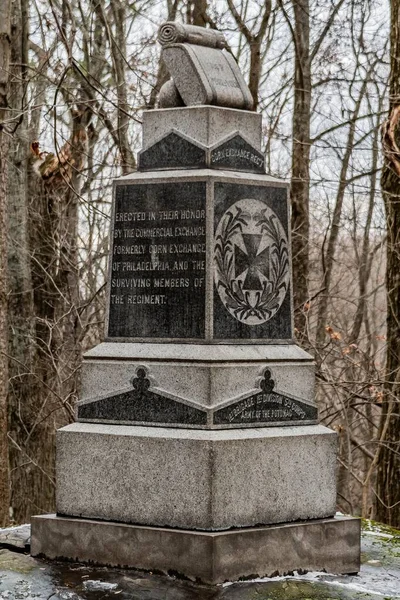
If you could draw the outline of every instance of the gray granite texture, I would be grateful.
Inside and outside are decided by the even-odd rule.
[[[162,86],[158,95],[158,99],[157,104],[159,108],[175,108],[184,106],[184,102],[180,95],[178,90],[173,80],[171,79],[162,85]]]
[[[174,527],[201,530],[222,530],[231,528],[330,517],[335,513],[336,489],[335,471],[336,465],[336,434],[322,426],[222,430],[217,431],[76,423],[63,428],[57,432],[57,480],[56,505],[58,514],[164,527]]]
[[[156,393],[151,390],[151,382],[146,368],[142,366],[136,369],[136,376],[131,379],[130,389],[111,395],[107,395],[103,398],[78,404],[78,421],[117,423],[163,424],[199,427],[206,426],[208,417],[207,412],[184,402],[171,398],[164,394]]]
[[[82,372],[82,393],[78,408],[78,421],[106,423],[159,425],[214,429],[218,428],[315,424],[317,420],[317,409],[314,403],[314,368],[312,364],[300,364],[280,365],[275,363],[236,365],[227,363],[212,366],[191,364],[165,364],[161,355],[160,363],[147,363],[99,361],[84,360]]]
[[[174,129],[147,148],[138,153],[138,171],[150,171],[154,170],[207,168],[238,171],[262,174],[265,173],[264,156],[255,148],[240,134],[236,132],[211,147],[202,146],[191,138]]]
[[[213,585],[242,578],[282,575],[295,571],[326,571],[330,573],[357,573],[360,568],[360,520],[349,517],[343,517],[215,533],[156,528],[90,520],[57,517],[53,514],[32,517],[32,555],[55,559],[66,559],[101,565],[133,567],[143,570],[182,575],[190,579]]]
[[[312,357],[294,345],[244,346],[222,345],[137,344],[116,342],[102,344],[85,354],[82,367],[80,400],[78,404],[78,421],[97,422],[219,429],[234,427],[272,426],[315,423],[317,418],[314,396],[314,365]],[[266,377],[270,379],[270,385],[265,389]]]
[[[164,46],[162,52],[162,59],[183,101],[186,106],[213,105],[238,109],[251,110],[253,106],[253,98],[236,62],[233,57],[228,51],[193,44],[177,43]]]
[[[158,40],[162,46],[177,43],[186,43],[203,46],[211,48],[216,48],[223,49],[227,47],[226,41],[222,33],[215,29],[195,26],[173,21],[167,21],[160,26],[158,34]]]
[[[229,345],[145,344],[106,342],[85,353],[82,367],[80,399],[78,406],[78,420],[92,422],[131,423],[203,428],[221,428],[313,423],[316,417],[314,385],[314,365],[312,357],[295,345]],[[263,389],[266,373],[270,374],[273,384],[266,398]]]
[[[261,151],[262,125],[262,118],[260,114],[248,111],[212,106],[197,106],[191,107],[148,110],[143,112],[143,149],[147,148],[156,142],[174,129],[205,146],[213,146],[230,135],[238,133],[247,140],[256,150]]]
[[[214,363],[225,363],[231,361],[250,362],[254,361],[261,363],[268,361],[275,362],[280,364],[285,363],[291,364],[296,363],[313,363],[313,357],[295,344],[271,344],[265,345],[256,343],[251,345],[241,344],[189,344],[169,343],[161,345],[157,343],[113,343],[103,342],[84,353],[84,360],[133,360],[158,360],[162,358],[166,361],[192,361],[209,364]]]
[[[288,189],[285,183],[263,175],[203,170],[139,173],[117,180],[112,218],[111,249],[108,296],[107,339],[115,341],[230,341],[234,343],[238,341],[269,343],[292,340],[292,300]]]

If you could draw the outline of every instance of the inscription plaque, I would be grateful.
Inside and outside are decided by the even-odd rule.
[[[272,425],[298,422],[311,423],[317,423],[317,408],[297,399],[290,398],[280,393],[274,391],[275,383],[271,376],[271,371],[266,369],[260,384],[260,391],[226,407],[218,410],[213,415],[213,425],[237,425],[254,424]]]
[[[110,292],[109,303],[108,338],[167,338],[204,339],[205,323],[206,218],[206,184],[202,182],[178,182],[173,183],[117,185],[115,191],[115,205],[113,217]]]
[[[263,155],[246,141],[241,135],[237,134],[220,143],[210,151],[210,164],[211,168],[222,169],[227,169],[251,172],[263,174],[265,172]]]

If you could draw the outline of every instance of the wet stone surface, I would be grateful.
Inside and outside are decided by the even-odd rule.
[[[29,548],[30,540],[30,526],[27,524],[19,526],[5,529],[0,529],[0,548],[6,548],[8,547],[12,549],[18,548],[22,549]]]
[[[383,600],[400,600],[400,532],[366,521],[363,526],[362,553],[363,562],[360,574],[355,576],[340,576],[323,573],[295,574],[291,576],[232,583],[211,587],[196,584],[169,576],[126,570],[93,567],[84,565],[36,560],[21,552],[16,545],[16,552],[6,549],[0,549],[0,600],[20,600],[33,598],[53,600],[101,600],[116,598],[128,600]]]

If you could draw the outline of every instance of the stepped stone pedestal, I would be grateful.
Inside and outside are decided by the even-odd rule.
[[[336,481],[336,433],[319,424],[314,397],[314,367],[312,358],[293,343],[290,231],[287,184],[266,175],[261,150],[261,116],[243,109],[251,102],[232,63],[224,58],[216,71],[235,78],[235,106],[243,102],[241,109],[216,106],[193,106],[146,111],[143,120],[143,149],[139,154],[138,171],[115,181],[113,201],[105,342],[85,354],[82,370],[82,387],[76,423],[57,431],[57,514],[32,517],[32,554],[174,573],[213,584],[241,577],[270,575],[301,569],[321,569],[343,573],[359,571],[360,531],[358,519],[335,517]],[[227,94],[213,90],[220,79],[212,71],[219,50],[215,46],[210,71],[203,69],[197,85],[217,102]],[[183,51],[186,62],[196,56],[206,66],[209,48],[186,51],[178,42],[168,54],[172,71]],[[173,96],[191,97],[179,76]],[[170,97],[171,83],[163,97]]]

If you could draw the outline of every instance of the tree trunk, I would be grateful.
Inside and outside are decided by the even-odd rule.
[[[400,0],[391,0],[391,56],[389,120],[383,125],[383,149],[385,157],[381,182],[385,206],[387,225],[387,265],[386,278],[387,300],[387,337],[385,395],[383,406],[380,430],[382,443],[378,462],[376,492],[376,519],[395,527],[400,528],[400,366],[400,142]]]
[[[259,28],[257,34],[249,29],[246,23],[246,8],[243,13],[242,6],[240,12],[237,10],[233,0],[227,0],[228,6],[237,25],[240,32],[244,37],[249,46],[250,54],[249,84],[249,89],[253,98],[253,110],[257,110],[258,102],[259,88],[263,64],[261,49],[268,29],[272,8],[272,4],[271,0],[265,0]]]
[[[327,248],[325,256],[322,288],[324,288],[324,292],[321,296],[319,304],[316,333],[316,340],[319,347],[324,344],[326,335],[325,328],[327,324],[328,308],[334,264],[337,243],[339,236],[343,206],[347,184],[347,179],[352,153],[354,149],[354,141],[358,119],[362,103],[367,89],[367,85],[369,81],[369,73],[364,81],[352,115],[348,132],[345,152],[341,161],[341,167],[339,183],[333,214],[331,230],[328,239]]]
[[[129,123],[127,93],[127,86],[125,74],[127,60],[126,57],[126,37],[125,33],[126,7],[120,0],[115,0],[111,3],[111,7],[116,32],[114,37],[111,29],[103,6],[101,2],[95,2],[92,0],[93,7],[98,19],[103,25],[106,37],[109,43],[113,67],[113,74],[115,80],[117,95],[117,126],[116,135],[114,134],[115,141],[119,151],[121,164],[122,174],[128,174],[134,170],[136,162],[128,140],[128,127]]]
[[[305,329],[305,315],[303,307],[308,297],[309,241],[309,193],[310,135],[311,92],[310,49],[309,0],[293,0],[294,17],[295,21],[294,27],[295,57],[293,123],[292,137],[293,141],[292,156],[291,200],[292,212],[292,258],[295,316],[295,324],[301,339]]]
[[[2,17],[2,22],[0,26],[0,527],[5,527],[9,521],[10,491],[9,472],[7,406],[8,372],[7,345],[7,259],[6,215],[6,195],[7,187],[8,147],[7,138],[3,133],[4,125],[7,115],[8,98],[7,92],[9,75],[11,35],[11,0],[0,0],[0,13]]]
[[[156,77],[156,82],[152,90],[148,101],[146,107],[148,109],[153,109],[155,108],[158,95],[163,84],[167,82],[169,78],[169,74],[162,60],[160,60],[158,64],[157,76]],[[168,13],[167,21],[174,21],[176,18],[177,11],[180,0],[176,0],[172,1],[167,1]]]
[[[134,155],[129,144],[128,133],[129,118],[128,113],[127,88],[125,72],[126,66],[126,36],[125,31],[126,13],[126,4],[122,1],[118,0],[114,0],[111,4],[115,26],[115,38],[112,42],[111,45],[117,89],[118,109],[117,111],[119,148],[121,160],[122,174],[124,175],[133,171],[136,163]]]
[[[27,166],[28,162],[28,113],[26,104],[28,52],[28,0],[18,0],[13,6],[11,33],[10,107],[12,134],[9,151],[8,206],[8,271],[9,283],[8,310],[8,344],[10,385],[8,398],[10,453],[10,461],[12,477],[11,486],[11,505],[15,521],[25,521],[30,516],[24,509],[27,497],[34,502],[41,493],[41,485],[36,480],[36,472],[27,456],[26,442],[32,421],[36,419],[36,412],[32,402],[32,365],[34,348],[32,332],[32,286],[30,272],[30,254],[28,228]]]
[[[207,22],[206,18],[207,6],[207,0],[193,0],[192,20],[192,24],[196,26],[206,27]]]

